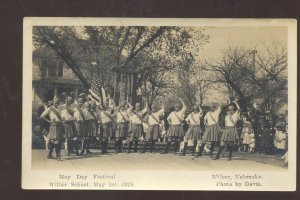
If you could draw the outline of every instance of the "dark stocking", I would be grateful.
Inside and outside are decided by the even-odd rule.
[[[87,146],[87,141],[85,138],[82,145],[82,150],[80,154],[81,155],[83,155]]]
[[[211,157],[212,157],[215,145],[215,142],[211,142],[210,156]]]
[[[192,151],[192,154],[193,156],[196,150],[197,145],[197,141],[195,139]]]
[[[133,142],[134,141],[129,141],[129,144],[128,153],[130,153],[132,148]]]
[[[232,158],[233,146],[231,145],[229,146],[228,147],[229,153],[228,160],[230,161]]]
[[[151,144],[150,151],[152,154],[153,150],[155,144],[155,141],[152,141]]]
[[[224,146],[220,146],[217,154],[215,158],[213,159],[215,160],[220,158],[220,155],[224,148]]]
[[[170,145],[171,145],[171,142],[169,141],[168,140],[165,148],[165,150],[161,153],[164,154],[168,153]]]
[[[188,142],[184,142],[184,145],[183,150],[181,155],[184,156],[186,155],[187,143]]]
[[[68,151],[68,155],[71,155],[69,154],[73,153],[73,144],[71,139],[68,139],[67,142]]]
[[[145,153],[148,145],[148,141],[145,141],[143,149],[144,150],[140,153]]]
[[[135,140],[134,147],[134,152],[137,152],[138,140]]]
[[[48,145],[49,149],[48,159],[49,159],[53,158],[52,154],[54,149],[54,145],[51,141]]]
[[[116,139],[115,142],[115,152],[118,153],[118,148],[119,144],[117,143],[119,143],[119,139]]]
[[[200,147],[198,153],[196,157],[201,157],[202,155],[202,153],[206,144],[207,143],[203,142]]]
[[[91,139],[88,139],[86,143],[86,152],[89,153],[93,153],[88,149],[90,149],[91,141]]]
[[[104,154],[105,152],[105,141],[101,141],[101,153]]]
[[[122,145],[122,139],[119,139],[118,146],[118,152],[121,153],[122,151],[121,147]]]

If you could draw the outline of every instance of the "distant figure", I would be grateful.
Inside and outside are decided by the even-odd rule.
[[[256,142],[255,135],[253,132],[248,136],[250,137],[249,146],[249,151],[250,153],[254,153],[255,151],[255,146]]]
[[[284,128],[282,126],[278,125],[276,125],[275,129],[276,131],[274,139],[274,147],[276,148],[277,152],[278,153],[282,155],[285,151],[287,147],[287,134],[285,132]]]
[[[244,152],[249,150],[249,146],[251,138],[251,136],[250,136],[253,132],[252,126],[250,122],[247,119],[243,124],[242,134],[245,136],[243,136],[242,145],[243,143],[242,151],[244,151]]]
[[[260,144],[259,151],[260,153],[263,152],[267,154],[271,154],[274,146],[273,143],[272,133],[269,126],[268,122],[263,118],[261,118],[260,123],[261,121],[261,125],[259,130]]]

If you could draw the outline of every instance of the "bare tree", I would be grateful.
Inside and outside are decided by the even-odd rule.
[[[206,62],[208,70],[214,72],[214,76],[213,81],[224,84],[227,88],[231,99],[236,98],[240,99],[243,109],[246,109],[247,106],[253,109],[252,104],[254,99],[261,98],[262,100],[262,109],[270,109],[269,104],[272,98],[276,97],[283,89],[284,91],[287,81],[287,54],[285,48],[280,48],[276,44],[270,47],[267,47],[265,52],[258,52],[257,58],[254,63],[250,54],[251,50],[235,46],[231,46],[224,52],[224,56],[221,61],[213,63],[209,61]]]
[[[203,104],[205,99],[207,98],[209,90],[213,87],[214,82],[209,78],[210,74],[206,69],[205,66],[204,62],[201,61],[194,65],[193,65],[190,71],[193,81],[194,79],[194,84],[196,88],[196,92],[199,96],[198,97],[198,101],[201,107]]]

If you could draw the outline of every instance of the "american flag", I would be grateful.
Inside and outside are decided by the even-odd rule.
[[[91,86],[89,90],[89,95],[88,95],[92,100],[96,101],[97,105],[99,105],[101,104],[103,100],[105,100],[107,95],[106,94],[105,90],[101,87],[100,76],[97,75],[97,73],[93,73],[92,75]],[[97,63],[96,62],[92,62],[92,66],[97,65]],[[101,99],[101,96],[100,91],[102,94],[103,99]]]

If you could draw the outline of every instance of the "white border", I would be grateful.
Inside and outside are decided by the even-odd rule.
[[[60,173],[71,175],[77,174],[74,172],[66,171],[62,172],[54,171],[37,171],[31,170],[31,143],[32,81],[32,26],[84,26],[88,25],[92,26],[97,25],[110,26],[125,26],[129,25],[144,26],[288,26],[288,90],[289,100],[288,105],[289,133],[289,166],[287,172],[257,172],[263,174],[264,178],[261,182],[264,187],[246,188],[231,187],[229,188],[217,188],[214,181],[211,178],[211,172],[177,172],[167,171],[163,173],[152,171],[139,171],[135,172],[121,171],[106,171],[105,173],[109,175],[115,174],[120,180],[129,181],[134,181],[135,186],[127,189],[143,190],[231,190],[274,191],[296,191],[296,139],[297,98],[297,21],[293,19],[173,19],[125,18],[51,18],[25,17],[23,25],[23,90],[22,151],[22,189],[93,189],[97,190],[99,188],[49,188],[48,182]],[[221,172],[227,175],[232,175],[238,173],[248,173],[246,172],[233,172]],[[92,175],[98,172],[84,171],[81,174]],[[194,181],[195,176],[201,177],[201,180]],[[125,189],[127,188],[112,188],[115,189]]]

